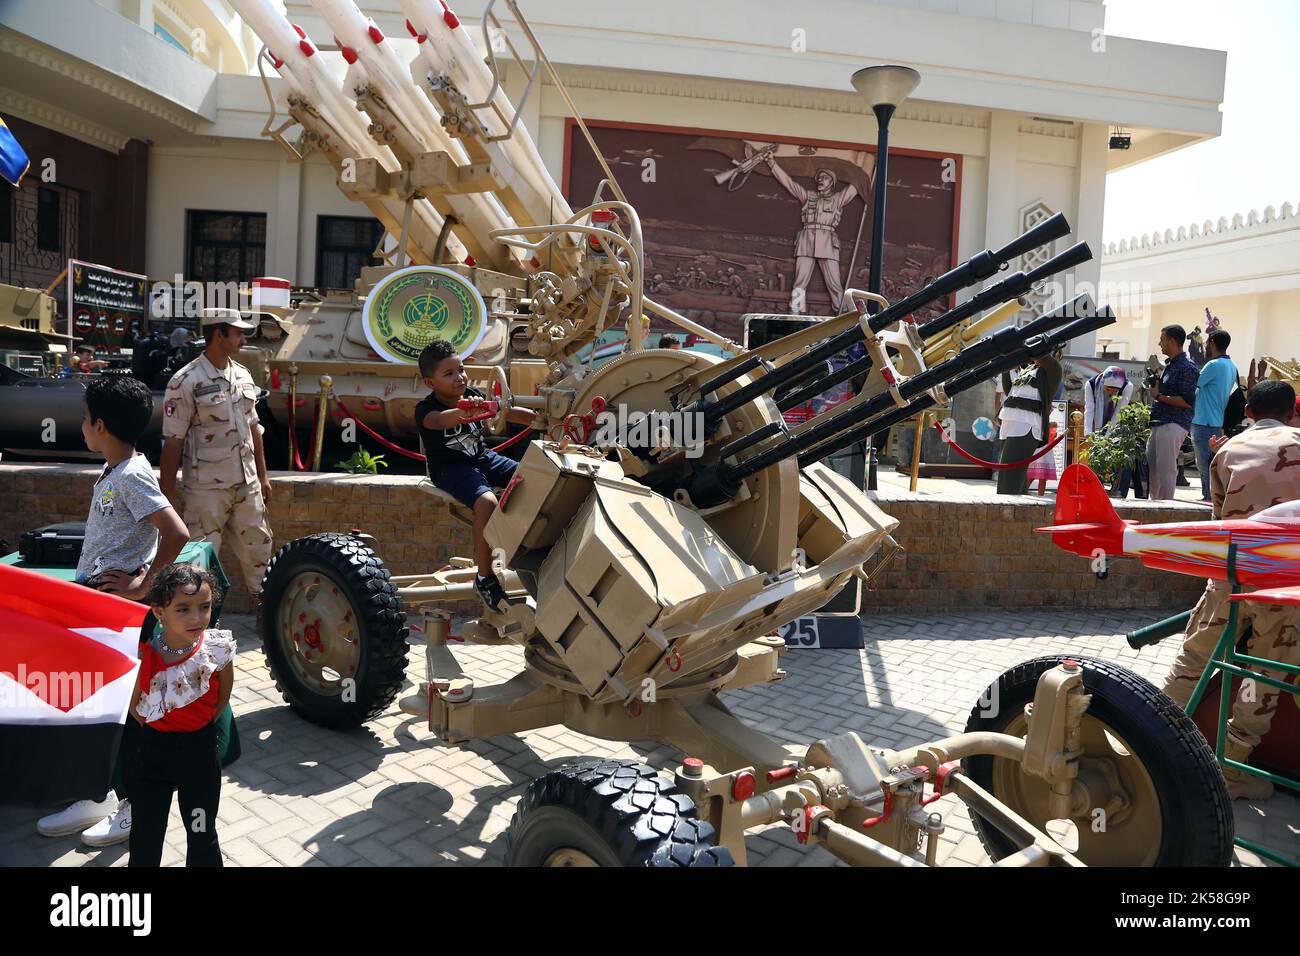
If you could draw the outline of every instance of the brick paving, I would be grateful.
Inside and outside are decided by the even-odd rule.
[[[227,615],[239,644],[233,700],[244,756],[227,770],[219,818],[219,833],[227,865],[383,866],[502,863],[505,832],[518,797],[530,779],[571,758],[587,756],[634,757],[661,769],[671,768],[682,756],[668,747],[649,743],[618,744],[589,738],[560,727],[473,742],[462,749],[436,747],[423,723],[396,710],[361,729],[343,733],[318,728],[298,718],[282,702],[268,674],[251,616]],[[1042,654],[1068,652],[1112,659],[1150,679],[1160,680],[1176,650],[1176,640],[1137,652],[1128,648],[1122,633],[1173,612],[1018,610],[1003,612],[878,615],[862,620],[867,644],[863,650],[792,650],[782,658],[789,676],[780,684],[725,693],[724,699],[737,715],[781,741],[804,744],[825,735],[855,730],[877,744],[897,749],[960,731],[981,690],[1007,667]],[[0,865],[121,866],[128,862],[125,845],[98,850],[83,846],[76,837],[45,839],[35,832],[36,811],[0,806]],[[1300,798],[1281,789],[1270,802],[1234,802],[1238,834],[1300,857]],[[826,851],[800,849],[787,827],[773,826],[749,835],[750,864],[769,866],[837,864]],[[946,829],[938,856],[940,863],[972,867],[988,861],[964,809],[958,801],[944,800]],[[519,666],[523,653],[514,646],[456,649],[467,670],[480,684],[509,678]],[[178,811],[174,806],[163,865],[183,865],[184,836]],[[408,678],[421,679],[424,657],[417,646],[410,655]],[[1265,862],[1248,851],[1237,850],[1237,865],[1257,866]]]

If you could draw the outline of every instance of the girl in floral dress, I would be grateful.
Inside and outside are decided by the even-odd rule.
[[[221,781],[215,720],[227,704],[232,689],[235,642],[230,631],[207,629],[218,583],[210,573],[187,564],[172,564],[158,575],[147,598],[162,631],[142,648],[142,662],[130,709],[132,716],[142,725],[137,746],[127,765],[127,784],[133,808],[129,866],[159,867],[173,792],[177,792],[187,839],[186,866],[222,866],[222,860],[216,830]]]

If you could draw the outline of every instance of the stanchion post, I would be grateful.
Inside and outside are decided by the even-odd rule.
[[[286,468],[292,472],[294,468],[294,450],[297,442],[296,425],[297,384],[298,368],[297,363],[291,363],[288,369],[289,375],[289,391],[286,418],[286,426],[289,432],[289,438],[287,454],[288,460]]]
[[[1083,416],[1082,412],[1075,410],[1070,416],[1071,443],[1072,449],[1072,463],[1078,463],[1080,460],[1080,454],[1083,435]]]
[[[332,377],[328,375],[321,375],[320,380],[320,386],[319,403],[313,449],[312,471],[320,471],[325,424],[329,409],[330,391],[332,384]]]
[[[914,446],[912,452],[912,458],[909,488],[910,492],[916,492],[919,478],[919,468],[921,456],[921,448],[928,411],[923,411],[917,418],[914,434]]]

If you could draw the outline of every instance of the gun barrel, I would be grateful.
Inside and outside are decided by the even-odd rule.
[[[1054,332],[1035,335],[1026,340],[1021,348],[969,371],[944,385],[945,391],[950,398],[998,374],[1019,367],[1028,359],[1043,355],[1073,339],[1112,324],[1115,320],[1113,312],[1107,307],[1086,318],[1078,319]],[[812,448],[800,455],[798,460],[800,467],[820,460],[911,417],[937,403],[932,395],[926,394],[918,397],[908,404]]]
[[[985,250],[898,302],[871,317],[868,324],[872,332],[878,332],[915,311],[957,290],[996,273],[1003,263],[1023,253],[1069,233],[1071,227],[1059,212],[997,251]],[[804,377],[828,358],[862,340],[865,334],[861,326],[855,326],[829,338],[797,358],[728,395],[711,401],[699,400],[691,410],[704,412],[706,428],[731,411],[760,395],[765,394]],[[734,370],[713,383],[717,387],[743,374]]]
[[[1086,242],[1080,242],[1029,272],[1017,271],[918,329],[923,338],[928,338],[941,334],[965,318],[1024,294],[1035,284],[1059,272],[1091,260],[1092,254]]]
[[[1038,334],[1094,314],[1094,306],[1089,296],[1082,294],[1069,303],[1039,318],[1023,329],[1007,327],[977,342],[958,355],[900,383],[898,389],[902,399],[909,399],[940,386],[961,373],[978,368],[1002,355],[1019,354],[1027,340]],[[851,409],[837,414],[832,411],[778,444],[735,466],[731,471],[735,477],[742,478],[786,458],[796,455],[888,410],[895,403],[891,393],[882,392]]]

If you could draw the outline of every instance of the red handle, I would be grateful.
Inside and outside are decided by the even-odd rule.
[[[480,413],[462,420],[468,423],[480,421],[493,417],[499,413],[500,402],[470,398],[461,398],[456,404],[458,409],[468,411],[480,411]]]

